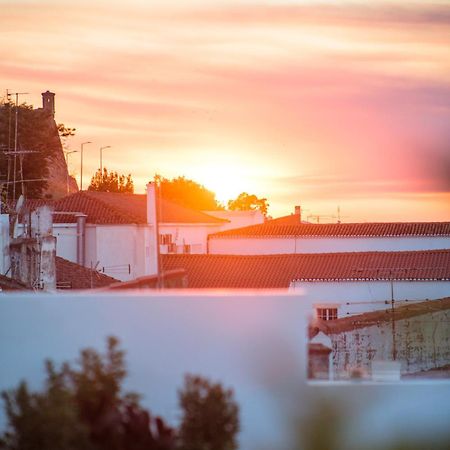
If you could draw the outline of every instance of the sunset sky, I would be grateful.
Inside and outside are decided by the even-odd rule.
[[[85,147],[84,187],[99,164],[99,146],[113,146],[103,152],[105,167],[134,175],[137,192],[143,192],[145,183],[157,172],[167,177],[184,175],[204,184],[224,201],[244,191],[268,198],[270,215],[277,216],[293,212],[294,205],[301,204],[307,214],[335,215],[339,204],[344,221],[450,220],[450,3],[446,1],[356,1],[208,0],[47,1],[0,0],[0,96],[7,90],[30,93],[21,99],[41,107],[41,93],[48,89],[56,93],[56,121],[78,129],[69,146],[76,150],[84,140],[94,142]],[[79,153],[71,156],[71,171],[79,175]]]

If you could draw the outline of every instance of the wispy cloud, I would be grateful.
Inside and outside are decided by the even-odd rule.
[[[303,187],[310,199],[337,195],[353,197],[357,194],[370,198],[391,193],[449,192],[450,61],[448,57],[450,6],[442,2],[329,2],[267,2],[260,4],[244,1],[214,2],[126,2],[41,2],[0,0],[2,10],[0,84],[5,88],[34,92],[27,100],[38,105],[40,92],[50,88],[57,93],[57,119],[79,129],[73,145],[86,139],[114,146],[108,156],[110,162],[135,175],[139,187],[157,170],[172,175],[202,174],[199,168],[206,154],[223,153],[237,161],[244,161],[248,168],[258,167],[260,195],[290,202],[292,185]],[[96,168],[97,157],[94,153],[86,155],[87,170]],[[305,183],[305,176],[312,175],[323,181]],[[284,180],[268,186],[269,177]]]

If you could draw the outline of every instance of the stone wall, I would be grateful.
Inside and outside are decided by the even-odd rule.
[[[47,158],[47,162],[49,170],[48,180],[48,184],[47,188],[44,192],[44,196],[48,198],[57,199],[64,197],[68,193],[78,192],[78,186],[75,179],[70,176],[68,178],[68,170],[63,149],[55,121],[50,115],[44,120],[48,120],[48,126],[50,127],[52,136],[51,143],[55,149],[54,154],[50,157]],[[69,189],[67,192],[67,180],[69,183]]]

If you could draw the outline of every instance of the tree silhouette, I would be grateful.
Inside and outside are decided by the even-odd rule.
[[[202,185],[194,181],[181,176],[170,180],[159,175],[154,176],[160,186],[162,198],[171,201],[187,208],[198,210],[217,210],[224,209],[222,205],[215,199],[215,193],[207,189]]]
[[[108,172],[107,168],[104,168],[102,173],[99,168],[92,178],[89,186],[87,190],[96,191],[106,192],[127,193],[134,193],[134,185],[131,174],[125,175],[120,175],[116,172]]]
[[[77,450],[81,448],[89,450],[94,448],[90,442],[88,429],[79,419],[78,411],[73,402],[73,393],[69,385],[67,377],[62,373],[57,373],[51,363],[47,361],[46,366],[47,377],[43,393],[30,392],[26,382],[21,382],[16,390],[2,393],[5,404],[5,411],[9,421],[9,429],[5,434],[3,440],[3,448],[10,450]]]
[[[105,355],[91,349],[82,350],[78,369],[65,364],[58,373],[51,362],[47,362],[47,377],[44,392],[30,393],[26,384],[22,382],[16,390],[3,393],[5,409],[9,424],[8,430],[4,435],[0,447],[10,450],[150,450],[175,450],[175,431],[166,425],[161,418],[153,416],[139,405],[139,396],[133,393],[123,393],[121,387],[126,374],[123,351],[118,348],[118,339],[109,337]]]
[[[266,198],[259,198],[255,195],[250,195],[246,192],[242,192],[235,200],[230,200],[228,203],[228,209],[231,210],[245,211],[254,210],[258,210],[265,215],[267,213],[269,205]]]

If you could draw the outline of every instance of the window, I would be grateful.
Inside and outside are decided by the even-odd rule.
[[[317,313],[317,318],[319,319],[328,321],[329,320],[336,320],[338,317],[338,309],[336,308],[318,308],[316,309]]]
[[[160,234],[160,244],[164,245],[168,245],[172,243],[172,235],[170,234]]]

